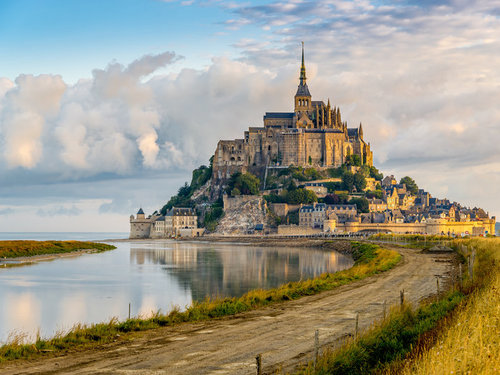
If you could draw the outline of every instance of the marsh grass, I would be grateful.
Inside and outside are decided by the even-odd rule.
[[[500,373],[500,289],[500,238],[476,238],[454,241],[453,246],[458,252],[462,261],[466,260],[474,247],[476,254],[474,266],[474,281],[464,271],[462,288],[451,290],[438,299],[421,304],[415,311],[409,306],[393,308],[387,319],[375,323],[372,328],[355,340],[350,340],[336,350],[327,350],[320,358],[316,367],[311,361],[296,373],[304,375],[321,374],[367,374],[371,373],[388,374],[496,374]]]
[[[115,246],[101,243],[76,241],[42,241],[21,240],[17,241],[0,241],[0,258],[5,258],[26,257],[38,255],[55,254],[66,253],[81,250],[87,250],[94,249],[99,251],[103,251],[115,249]]]
[[[60,352],[75,347],[85,347],[108,343],[120,339],[124,339],[124,334],[173,325],[185,322],[193,322],[207,320],[236,314],[276,303],[297,299],[301,297],[318,293],[322,291],[330,290],[353,281],[360,280],[374,274],[386,271],[395,266],[401,260],[401,255],[392,250],[383,249],[376,245],[363,243],[352,242],[354,263],[352,268],[331,274],[327,273],[313,279],[286,283],[277,288],[265,290],[261,289],[253,290],[240,297],[226,298],[206,299],[200,302],[195,302],[183,311],[176,307],[167,314],[156,313],[148,319],[135,318],[120,322],[115,318],[109,322],[86,326],[81,324],[74,326],[72,330],[65,334],[61,334],[50,339],[44,340],[39,337],[33,344],[24,344],[22,340],[18,339],[0,347],[0,361],[32,357],[48,351]]]

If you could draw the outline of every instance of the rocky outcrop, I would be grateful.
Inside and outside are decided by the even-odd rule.
[[[263,197],[257,196],[250,198],[246,195],[246,199],[242,199],[237,202],[233,202],[228,208],[225,204],[224,216],[220,221],[217,227],[215,234],[220,235],[232,235],[247,234],[255,229],[258,224],[268,225],[267,205]],[[228,198],[231,199],[238,199],[236,198]]]

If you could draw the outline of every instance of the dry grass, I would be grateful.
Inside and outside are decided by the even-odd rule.
[[[421,353],[416,360],[407,362],[401,372],[405,374],[500,374],[500,238],[490,239],[474,239],[463,243],[476,249],[478,258],[474,266],[474,271],[479,287],[472,292],[465,305],[459,310],[450,324],[438,337],[436,344]]]
[[[500,368],[500,279],[500,238],[476,238],[453,241],[453,245],[458,251],[465,264],[475,248],[474,276],[472,280],[465,265],[463,281],[454,286],[463,285],[457,290],[452,290],[440,298],[425,302],[415,311],[407,307],[402,311],[394,310],[386,320],[379,322],[356,340],[350,341],[336,350],[328,350],[321,356],[316,367],[311,361],[296,373],[305,375],[336,374],[427,374],[500,374]]]

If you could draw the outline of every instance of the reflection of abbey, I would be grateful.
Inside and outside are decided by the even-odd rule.
[[[213,162],[213,180],[229,178],[231,174],[237,171],[243,172],[250,171],[257,175],[261,175],[262,170],[269,166],[312,166],[316,168],[329,167],[337,167],[345,163],[348,157],[356,155],[360,158],[362,164],[372,165],[372,153],[369,145],[363,139],[363,132],[361,124],[358,128],[347,128],[347,122],[342,122],[339,108],[332,108],[329,99],[327,105],[322,101],[313,101],[306,82],[306,71],[304,61],[304,51],[302,48],[302,64],[300,72],[300,82],[294,100],[294,112],[267,112],[264,117],[264,127],[251,127],[244,134],[244,139],[228,140],[222,140],[218,143]]]

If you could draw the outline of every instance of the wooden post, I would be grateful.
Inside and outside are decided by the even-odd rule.
[[[404,293],[404,289],[400,291],[400,302],[401,308],[404,304],[404,300],[405,298]]]
[[[385,321],[386,317],[386,300],[384,300],[383,303],[383,318]]]
[[[469,270],[471,281],[472,282],[474,281],[473,272],[473,268],[475,260],[475,250],[476,249],[472,248],[470,259],[470,266],[469,264],[470,269]]]
[[[131,303],[129,303],[128,310],[128,318],[130,321],[131,315]]]
[[[314,367],[316,367],[319,357],[319,330],[316,330],[315,333],[315,348],[314,363]]]
[[[462,289],[462,263],[459,263],[459,281],[460,289]]]
[[[258,354],[256,357],[257,375],[262,375],[262,354]]]
[[[356,340],[358,338],[359,324],[359,313],[356,314],[355,331],[355,336]]]
[[[439,278],[437,275],[436,277],[437,293],[438,298],[440,294],[440,292]]]

